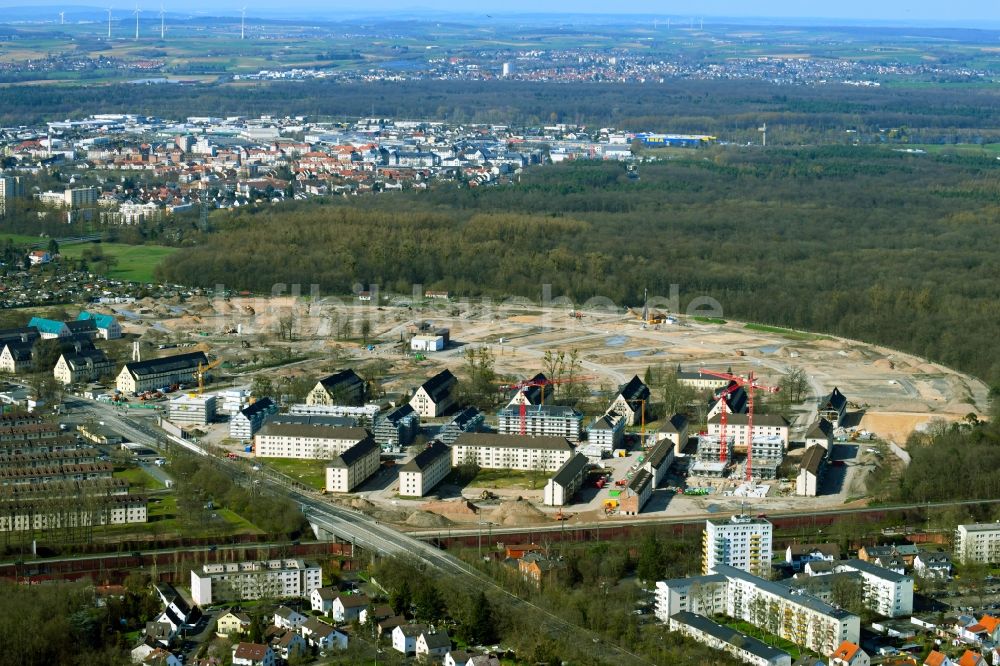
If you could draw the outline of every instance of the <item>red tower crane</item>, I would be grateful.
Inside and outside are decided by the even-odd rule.
[[[752,370],[746,377],[729,373],[724,373],[701,369],[701,373],[729,380],[729,386],[717,394],[717,398],[721,400],[741,387],[746,391],[748,412],[747,427],[747,447],[746,480],[750,481],[752,477],[752,451],[753,429],[754,399],[755,391],[760,390],[769,393],[775,393],[779,392],[779,387],[770,386],[760,383]],[[722,407],[720,421],[720,462],[726,462],[726,451],[727,407]]]
[[[517,392],[530,387],[541,387],[541,404],[544,404],[545,387],[551,385],[555,385],[588,381],[595,379],[595,377],[585,376],[571,378],[550,380],[533,379],[521,380],[512,384],[504,384],[500,386],[501,391],[513,391]],[[520,435],[526,435],[526,425],[527,405],[525,401],[520,404]]]

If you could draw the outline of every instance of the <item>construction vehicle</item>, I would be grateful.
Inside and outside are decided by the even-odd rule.
[[[568,520],[570,516],[566,515],[560,507],[555,516],[555,520],[560,521],[564,521]]]
[[[497,495],[488,490],[484,489],[480,495],[480,499],[486,501],[499,499]]]

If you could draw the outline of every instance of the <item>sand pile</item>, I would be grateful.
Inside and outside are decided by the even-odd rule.
[[[426,528],[447,527],[454,524],[451,520],[438,514],[424,511],[414,511],[404,522],[407,526]]]
[[[490,522],[506,526],[516,526],[532,524],[549,520],[548,516],[524,499],[503,501],[490,515]]]
[[[421,505],[421,510],[443,515],[453,515],[474,516],[478,513],[478,509],[475,505],[468,501],[463,499],[446,501],[430,502]]]
[[[891,360],[882,358],[875,360],[873,365],[881,369],[894,369],[895,365]]]

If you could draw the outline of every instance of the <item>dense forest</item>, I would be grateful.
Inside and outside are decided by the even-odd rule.
[[[948,86],[862,88],[844,85],[782,86],[759,82],[678,80],[662,84],[563,83],[545,84],[511,81],[472,82],[444,81],[345,83],[319,81],[264,83],[247,86],[219,85],[172,85],[44,86],[0,87],[0,126],[13,126],[73,118],[94,113],[134,113],[172,119],[200,116],[308,115],[313,118],[353,119],[370,116],[523,126],[540,126],[558,122],[584,124],[593,128],[612,126],[622,129],[716,134],[723,140],[739,143],[759,140],[757,128],[764,121],[770,128],[768,145],[871,142],[887,139],[886,129],[896,129],[892,138],[916,143],[995,142],[1000,140],[1000,94],[996,87],[962,86],[960,93]]]
[[[620,305],[637,305],[644,291],[666,298],[672,284],[680,285],[681,309],[696,296],[711,295],[723,305],[724,316],[819,331],[885,344],[944,362],[995,383],[1000,381],[1000,360],[990,344],[1000,310],[996,248],[1000,239],[1000,181],[995,163],[981,158],[905,154],[882,148],[838,147],[762,151],[721,147],[641,166],[639,180],[630,179],[621,164],[584,162],[534,169],[516,186],[500,188],[455,188],[300,203],[220,214],[211,218],[218,231],[192,250],[175,254],[161,269],[163,279],[208,286],[216,284],[267,293],[275,283],[319,284],[324,293],[347,293],[356,282],[408,294],[413,282],[463,295],[540,297],[543,284],[552,284],[552,294],[579,302],[603,296]]]

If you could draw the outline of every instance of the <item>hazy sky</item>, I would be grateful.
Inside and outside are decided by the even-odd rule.
[[[168,12],[186,12],[207,11],[216,15],[236,12],[245,5],[250,13],[273,15],[285,8],[297,14],[312,11],[325,17],[342,13],[354,16],[371,12],[402,11],[412,15],[423,9],[441,12],[455,12],[468,16],[520,12],[633,13],[685,17],[818,18],[903,23],[918,23],[964,24],[974,28],[981,23],[995,24],[1000,19],[1000,0],[951,0],[947,2],[931,2],[927,0],[840,0],[825,2],[802,0],[707,0],[683,3],[660,0],[629,0],[625,2],[612,2],[608,0],[511,0],[478,2],[465,0],[380,0],[374,3],[345,2],[341,0],[301,0],[285,5],[268,0],[218,0],[208,3],[198,0],[140,0],[138,4],[145,10],[154,11],[163,5]],[[135,7],[135,0],[74,0],[33,2],[29,0],[0,0],[0,7],[52,5],[56,10],[78,4],[99,7],[111,6],[122,10]]]

